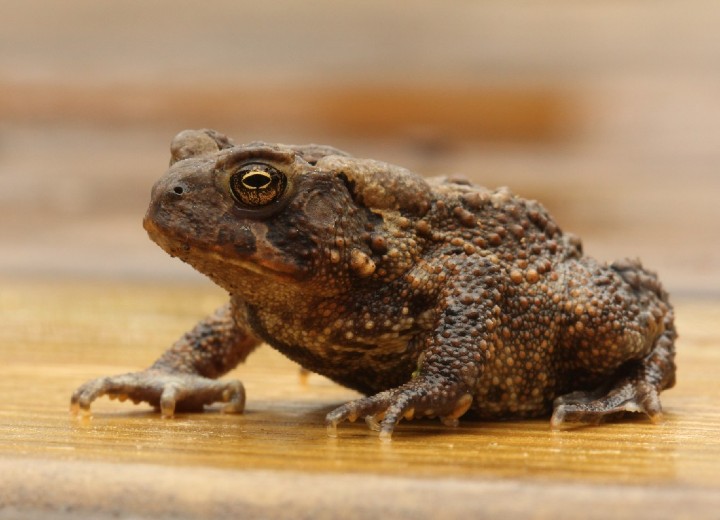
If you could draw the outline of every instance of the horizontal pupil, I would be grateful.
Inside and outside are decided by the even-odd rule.
[[[267,187],[271,183],[272,179],[268,173],[261,171],[254,171],[247,174],[243,176],[241,181],[244,187],[251,189],[259,189]]]

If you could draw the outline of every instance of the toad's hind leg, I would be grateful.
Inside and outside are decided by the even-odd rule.
[[[661,417],[662,410],[659,395],[662,390],[672,387],[675,383],[675,351],[674,342],[676,337],[673,312],[666,295],[654,275],[644,270],[637,262],[624,261],[613,264],[612,268],[624,282],[630,293],[634,293],[637,299],[633,298],[633,304],[663,314],[661,319],[662,331],[656,338],[648,354],[643,358],[626,362],[618,371],[617,378],[612,382],[592,391],[577,391],[558,397],[554,402],[554,410],[551,421],[552,428],[560,428],[578,424],[598,424],[610,418],[622,415],[629,412],[646,414],[651,420],[656,421]],[[623,333],[624,343],[631,342],[636,343],[639,330],[630,330]]]
[[[627,412],[644,413],[653,421],[660,420],[662,409],[659,397],[660,391],[674,385],[673,339],[674,332],[666,331],[657,341],[654,349],[649,356],[640,362],[635,362],[628,366],[629,374],[621,378],[610,387],[606,386],[593,391],[578,391],[558,397],[554,402],[554,409],[551,421],[552,428],[568,427],[577,424],[598,424],[613,416],[617,416]]]

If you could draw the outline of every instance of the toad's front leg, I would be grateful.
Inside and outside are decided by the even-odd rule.
[[[469,390],[470,386],[454,379],[441,376],[420,375],[402,386],[345,404],[326,415],[326,423],[329,435],[335,437],[338,423],[346,420],[353,421],[363,416],[371,429],[378,430],[381,438],[390,439],[396,425],[402,418],[411,419],[415,417],[440,417],[444,424],[454,426],[460,417],[470,408],[473,398]]]
[[[329,435],[335,435],[337,425],[346,420],[352,421],[364,416],[371,428],[379,430],[381,438],[389,438],[398,422],[403,418],[424,417],[439,417],[445,424],[456,425],[459,418],[472,406],[473,392],[482,371],[488,341],[493,341],[494,315],[493,310],[485,309],[477,294],[471,285],[466,291],[448,292],[436,329],[423,338],[423,350],[418,362],[418,367],[411,380],[400,386],[346,404],[330,412],[325,419]]]
[[[76,412],[82,410],[89,412],[92,402],[103,395],[122,400],[129,399],[136,403],[147,402],[160,410],[164,417],[172,417],[176,410],[202,410],[203,406],[217,402],[226,402],[225,412],[243,412],[246,394],[240,381],[219,381],[215,380],[244,360],[260,342],[242,325],[242,316],[235,305],[227,304],[199,324],[179,340],[148,369],[138,372],[100,378],[86,382],[75,391],[71,398],[71,411]]]

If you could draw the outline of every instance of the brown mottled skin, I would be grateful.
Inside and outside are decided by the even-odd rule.
[[[155,184],[144,224],[151,238],[170,254],[186,261],[229,292],[231,301],[184,336],[146,371],[89,381],[72,395],[73,409],[86,409],[101,395],[147,401],[171,417],[176,408],[194,409],[221,400],[231,412],[244,409],[244,391],[240,383],[214,380],[238,365],[263,341],[306,368],[369,395],[333,410],[326,418],[331,432],[339,422],[363,417],[387,438],[402,418],[437,416],[450,425],[469,410],[479,418],[535,417],[552,413],[552,424],[593,423],[627,412],[642,412],[655,419],[662,413],[658,394],[675,383],[673,310],[655,275],[629,259],[605,265],[583,256],[579,239],[563,233],[540,204],[513,196],[505,189],[493,191],[446,178],[425,179],[405,169],[377,161],[355,158],[330,147],[253,143],[237,146],[216,131],[184,131],[173,139],[171,169]]]

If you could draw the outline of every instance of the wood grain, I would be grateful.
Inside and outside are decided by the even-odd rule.
[[[717,381],[720,304],[682,300],[677,305],[680,334],[678,386],[664,394],[665,420],[657,426],[641,419],[616,424],[558,432],[550,431],[547,420],[490,423],[465,421],[455,430],[431,421],[403,422],[390,443],[383,443],[362,424],[342,425],[337,439],[327,437],[322,420],[328,410],[357,395],[314,374],[303,381],[296,366],[268,348],[261,349],[230,376],[242,378],[248,392],[248,408],[244,415],[225,415],[214,408],[202,414],[183,414],[172,420],[162,420],[148,407],[102,400],[96,403],[92,418],[76,418],[67,413],[70,392],[87,378],[133,370],[149,364],[172,340],[224,300],[223,292],[202,286],[171,286],[95,282],[4,281],[0,293],[0,396],[0,519],[19,514],[41,518],[136,516],[192,518],[235,515],[284,518],[304,517],[323,518],[342,510],[349,519],[373,516],[429,518],[477,514],[502,514],[507,517],[571,517],[580,510],[587,518],[712,518],[720,504],[720,406],[720,385]]]

